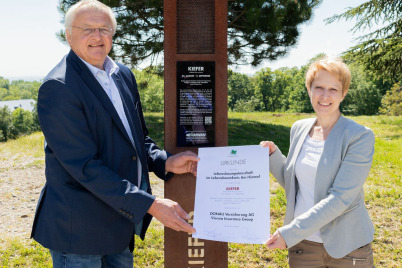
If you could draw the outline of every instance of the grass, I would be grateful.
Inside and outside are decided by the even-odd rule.
[[[15,239],[11,239],[4,241],[5,240],[0,240],[2,246],[0,249],[0,267],[37,267],[39,268],[52,267],[52,263],[51,258],[49,251],[45,249],[39,244],[32,240],[26,242],[21,240]]]
[[[0,160],[4,160],[1,157],[3,155],[3,151],[19,157],[32,156],[36,158],[40,157],[44,158],[44,153],[43,149],[44,143],[44,138],[41,132],[37,132],[28,136],[24,136],[18,139],[14,140],[10,140],[5,143],[0,143],[0,155]]]
[[[376,136],[374,161],[370,174],[365,184],[366,204],[376,229],[375,238],[373,242],[374,258],[376,267],[400,267],[402,263],[402,222],[401,201],[402,185],[401,181],[402,153],[402,117],[374,116],[350,117],[359,123],[370,127],[374,132]],[[229,113],[229,145],[236,145],[257,144],[262,140],[273,140],[286,154],[289,144],[289,131],[292,124],[297,120],[314,116],[310,114],[239,113]],[[51,267],[49,252],[33,241],[21,241],[17,239],[9,239],[0,243],[0,267]],[[287,250],[268,250],[264,245],[252,245],[229,243],[229,267],[287,267]],[[145,241],[136,240],[136,245],[134,261],[136,267],[163,267],[163,228],[160,223],[153,221]],[[4,151],[13,152],[21,157],[27,154],[35,156],[42,155],[43,138],[39,132],[30,136],[0,144],[0,153]],[[283,189],[271,178],[271,232],[275,231],[283,222],[286,200]],[[163,114],[159,113],[146,114],[147,125],[150,131],[150,136],[163,148]],[[43,165],[42,161],[38,160],[31,165],[38,166]]]
[[[135,267],[164,267],[163,251],[164,249],[163,245],[164,231],[163,225],[159,222],[154,220],[151,224],[146,236],[146,239],[143,241],[136,236],[136,244],[134,252],[134,261]]]

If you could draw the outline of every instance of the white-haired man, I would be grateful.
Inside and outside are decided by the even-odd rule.
[[[133,267],[134,232],[143,239],[153,215],[166,226],[178,231],[194,232],[193,227],[186,222],[188,215],[176,202],[166,199],[155,198],[151,193],[148,172],[152,171],[160,178],[166,180],[176,173],[196,172],[197,155],[191,152],[183,152],[173,156],[158,148],[149,136],[144,120],[135,78],[129,68],[115,62],[107,56],[112,47],[112,38],[116,29],[116,21],[110,8],[95,0],[82,0],[71,7],[65,16],[66,36],[71,50],[48,75],[40,88],[38,98],[38,111],[39,119],[46,141],[45,145],[46,163],[46,184],[41,193],[32,230],[32,237],[50,250],[54,267]]]

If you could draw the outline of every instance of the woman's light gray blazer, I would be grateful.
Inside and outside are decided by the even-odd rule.
[[[287,202],[284,226],[279,229],[289,248],[295,245],[316,231],[320,230],[324,246],[330,256],[337,258],[341,258],[356,249],[369,243],[373,240],[374,228],[365,206],[363,186],[371,167],[374,151],[374,134],[370,129],[342,116],[341,115],[327,138],[317,169],[314,194],[314,207],[298,217],[294,219],[294,210],[298,184],[295,175],[295,163],[303,143],[315,122],[315,118],[306,119],[298,121],[291,127],[289,152],[287,158],[277,149],[270,157],[270,171],[280,184],[285,189]]]

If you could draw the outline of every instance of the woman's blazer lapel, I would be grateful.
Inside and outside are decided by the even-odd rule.
[[[344,128],[345,118],[341,115],[330,132],[325,142],[324,148],[317,168],[316,178],[315,183],[314,198],[315,204],[326,197],[328,195],[328,191],[331,187],[336,176],[338,170],[342,161],[342,156],[344,132]]]
[[[316,119],[312,120],[309,120],[298,128],[292,139],[296,142],[294,146],[291,147],[288,156],[289,166],[291,170],[291,177],[290,184],[286,186],[287,198],[288,205],[286,210],[285,223],[288,223],[293,220],[295,203],[296,201],[296,196],[298,188],[297,183],[295,171],[295,167],[296,161],[301,149],[304,142],[312,127],[316,123]]]
[[[291,160],[293,164],[293,171],[294,173],[294,169],[296,162],[296,161],[301,149],[304,142],[311,129],[315,123],[316,121],[316,119],[315,119],[302,126],[300,132],[298,133],[296,133],[296,137],[294,137],[294,140],[297,140],[297,142],[295,146],[295,148],[291,157],[293,158]]]

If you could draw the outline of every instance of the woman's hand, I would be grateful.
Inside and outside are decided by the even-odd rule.
[[[172,172],[176,174],[191,173],[195,176],[197,175],[197,164],[200,159],[196,154],[190,151],[186,151],[184,152],[178,153],[167,158],[165,165],[165,170],[168,172]]]
[[[260,144],[262,147],[269,147],[269,155],[270,155],[276,151],[277,147],[272,141],[261,141]]]
[[[276,230],[274,234],[265,242],[266,246],[270,249],[285,249],[287,248],[287,244],[278,230]]]

